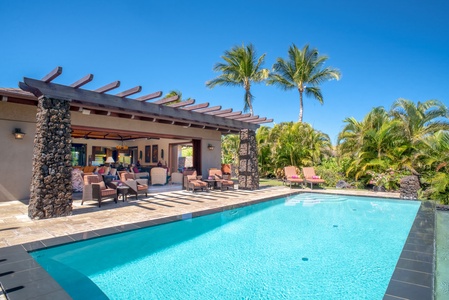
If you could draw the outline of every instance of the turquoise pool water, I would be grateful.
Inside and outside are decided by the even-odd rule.
[[[33,252],[31,254],[64,288],[75,299],[382,299],[420,204],[419,202],[309,194],[301,194],[290,197],[211,215],[181,221]]]

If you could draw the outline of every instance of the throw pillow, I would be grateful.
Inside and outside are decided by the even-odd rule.
[[[104,181],[100,181],[102,182],[99,182],[100,188],[100,190],[105,190],[106,188]]]

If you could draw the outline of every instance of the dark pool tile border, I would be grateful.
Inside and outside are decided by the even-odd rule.
[[[426,201],[421,204],[404,247],[383,299],[403,299],[430,300],[434,298],[434,272],[435,268],[434,261],[435,243],[434,245],[435,233],[435,209],[433,203]]]

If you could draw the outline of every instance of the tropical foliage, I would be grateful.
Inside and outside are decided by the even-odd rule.
[[[261,67],[264,62],[265,54],[264,54],[257,58],[255,47],[251,44],[247,46],[235,46],[230,50],[225,52],[221,58],[225,61],[214,65],[214,71],[223,73],[216,78],[206,82],[206,86],[212,88],[218,85],[231,86],[238,86],[243,87],[245,91],[244,98],[244,110],[245,112],[249,110],[252,116],[254,113],[252,104],[254,97],[251,93],[251,83],[259,83],[265,80],[268,76],[268,70]]]
[[[273,128],[261,126],[256,133],[256,139],[258,143],[258,156],[260,172],[261,176],[272,176],[281,177],[284,166],[293,165],[299,167],[316,165],[320,163],[323,158],[328,157],[331,153],[331,142],[329,136],[312,128],[309,124],[300,122],[296,123],[290,122],[276,124]]]
[[[448,202],[449,188],[449,178],[446,164],[449,157],[449,135],[448,109],[440,102],[436,100],[429,100],[425,102],[416,104],[409,100],[399,99],[393,105],[389,112],[382,107],[373,108],[362,121],[358,121],[353,118],[348,118],[344,120],[346,124],[338,139],[338,159],[345,159],[350,162],[344,172],[348,179],[361,180],[368,184],[373,184],[391,190],[397,189],[400,179],[409,174],[420,175],[424,185],[423,196]]]
[[[297,89],[299,93],[299,114],[298,121],[303,122],[303,93],[310,97],[314,98],[322,104],[323,102],[323,96],[319,85],[326,81],[334,79],[338,80],[341,76],[340,71],[331,67],[323,67],[328,57],[323,55],[320,56],[318,50],[314,48],[310,50],[309,45],[305,45],[302,50],[298,49],[294,44],[288,49],[288,59],[278,58],[276,62],[273,66],[273,72],[269,74],[267,84],[271,85],[275,85],[285,90]]]

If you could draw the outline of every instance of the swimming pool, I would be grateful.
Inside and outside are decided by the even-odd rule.
[[[181,221],[37,251],[30,253],[64,288],[75,299],[174,299],[187,298],[192,299],[281,298],[324,299],[382,299],[409,231],[421,202],[315,194],[300,194],[294,196],[215,214]]]

